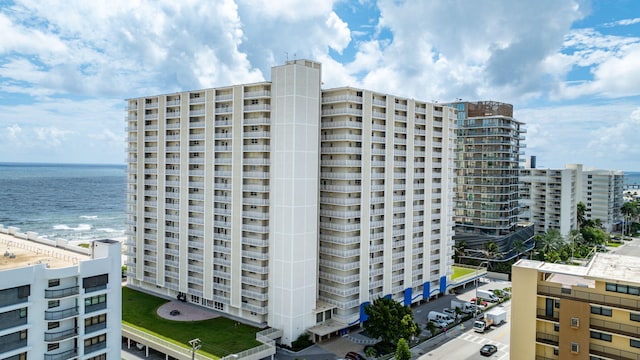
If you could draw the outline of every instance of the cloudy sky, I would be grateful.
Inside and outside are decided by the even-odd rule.
[[[206,1],[184,0],[59,0],[0,0],[0,162],[124,163],[124,98],[268,80],[271,66],[283,64],[287,58],[308,58],[322,62],[324,87],[353,86],[429,101],[494,100],[513,103],[516,117],[527,124],[526,155],[536,155],[540,167],[563,167],[567,163],[582,163],[589,167],[640,171],[640,2],[635,0],[427,0],[210,0]]]

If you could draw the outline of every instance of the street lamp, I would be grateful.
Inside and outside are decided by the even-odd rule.
[[[194,360],[196,351],[201,348],[201,340],[198,338],[196,338],[188,341],[191,346],[192,354],[191,359]]]
[[[477,294],[478,288],[479,279],[478,276],[478,272],[484,263],[488,265],[488,261],[482,261],[476,268],[475,275],[476,273],[475,286],[475,293],[474,320],[474,322],[477,317],[478,307],[478,292]]]

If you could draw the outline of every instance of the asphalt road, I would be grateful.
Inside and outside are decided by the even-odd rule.
[[[467,328],[460,332],[451,335],[449,339],[436,348],[420,356],[418,360],[441,359],[472,360],[478,359],[509,360],[510,326],[511,314],[509,301],[502,305],[508,312],[507,322],[497,327],[494,327],[484,333],[477,333],[470,327]],[[480,348],[486,344],[492,344],[497,346],[498,352],[489,357],[480,355]]]
[[[635,256],[640,257],[640,238],[634,238],[630,241],[625,241],[625,244],[617,248],[613,248],[610,252],[611,253],[622,255]]]

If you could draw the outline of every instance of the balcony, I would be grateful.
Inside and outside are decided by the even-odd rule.
[[[604,346],[595,344],[589,344],[589,353],[595,355],[604,357],[608,359],[623,360],[640,360],[640,354],[611,347]]]
[[[45,290],[45,298],[48,299],[56,299],[71,296],[80,294],[79,293],[79,286],[73,286],[75,287],[64,288],[66,289]]]
[[[75,348],[66,351],[55,354],[44,354],[44,360],[64,360],[73,358],[77,357],[78,353],[77,349]]]
[[[548,334],[540,332],[536,332],[536,342],[554,346],[558,346],[559,344],[559,337],[555,335]]]
[[[98,343],[87,346],[84,347],[84,351],[85,355],[106,348],[106,341],[105,341]]]
[[[45,341],[48,342],[56,342],[73,337],[77,336],[78,335],[77,328],[71,328],[73,329],[62,330],[64,331],[50,332],[45,332]]]
[[[636,338],[640,338],[640,327],[609,321],[591,318],[590,321],[590,328],[604,331],[618,334],[622,335]]]
[[[60,320],[62,319],[71,317],[76,316],[79,314],[78,310],[78,306],[62,310],[54,311],[45,311],[45,320]]]
[[[610,295],[606,295],[594,293],[587,291],[578,290],[573,288],[569,294],[561,292],[561,288],[552,286],[538,285],[537,290],[538,294],[567,299],[571,299],[601,305],[625,309],[627,310],[636,311],[640,306],[640,300],[633,299]]]

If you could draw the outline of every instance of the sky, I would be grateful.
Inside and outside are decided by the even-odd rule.
[[[514,104],[514,116],[527,125],[525,156],[536,155],[538,167],[561,168],[570,163],[581,163],[586,167],[640,172],[640,1],[632,0],[308,0],[93,0],[0,0],[0,162],[37,162],[125,164],[125,102],[127,98],[270,80],[270,68],[292,59],[304,58],[322,62],[323,88],[353,86],[409,98],[445,103],[459,99],[467,101],[493,100]]]

